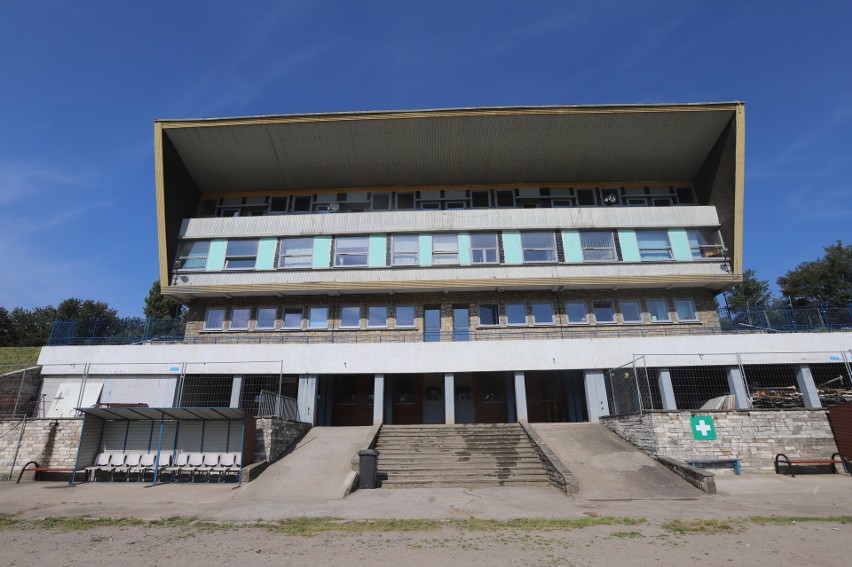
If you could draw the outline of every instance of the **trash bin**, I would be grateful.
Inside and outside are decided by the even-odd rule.
[[[361,450],[358,452],[359,458],[359,489],[372,489],[376,488],[377,482],[377,469],[379,452],[375,450],[369,449],[367,450]]]

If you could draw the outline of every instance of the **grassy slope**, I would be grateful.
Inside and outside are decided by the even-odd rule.
[[[0,347],[0,365],[10,364],[35,365],[38,359],[41,347]]]

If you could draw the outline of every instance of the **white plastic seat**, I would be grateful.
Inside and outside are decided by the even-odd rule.
[[[95,473],[100,469],[108,466],[110,460],[111,454],[107,453],[100,453],[96,455],[93,465],[85,468],[87,477],[88,480],[93,481]]]
[[[214,471],[219,465],[220,456],[219,453],[203,453],[202,464],[196,469],[196,473],[201,472],[206,472],[208,480],[209,481],[210,473]]]
[[[96,472],[104,470],[110,472],[111,480],[114,480],[114,474],[116,470],[124,465],[126,457],[126,454],[122,453],[111,453],[109,457],[108,461],[106,465],[97,467]]]
[[[176,455],[170,466],[165,469],[172,474],[172,480],[176,481],[183,470],[188,468],[188,464],[191,453],[181,452],[176,454]],[[161,458],[162,460],[162,453]]]

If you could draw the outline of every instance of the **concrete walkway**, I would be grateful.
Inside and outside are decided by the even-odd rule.
[[[706,495],[630,444],[600,425],[589,423],[537,423],[531,425],[544,441],[574,475],[579,482],[579,497],[586,500],[699,499]]]
[[[345,496],[355,477],[351,462],[358,451],[367,447],[372,439],[373,427],[313,427],[291,453],[271,465],[255,480],[238,492],[236,498],[248,500],[306,501],[340,499]]]

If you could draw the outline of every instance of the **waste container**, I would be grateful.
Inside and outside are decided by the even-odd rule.
[[[372,489],[376,488],[377,482],[377,467],[379,452],[371,449],[358,451],[359,459],[359,489]]]

